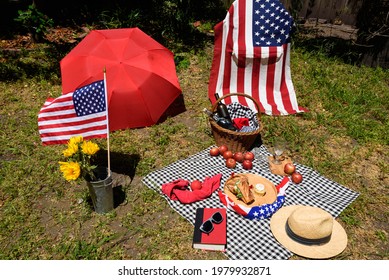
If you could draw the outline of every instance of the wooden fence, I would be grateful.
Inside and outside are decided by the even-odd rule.
[[[294,0],[280,0],[288,9],[292,8],[293,2],[300,2],[300,9],[298,9],[298,17],[306,19],[314,18],[319,19],[326,20],[332,23],[351,25],[355,25],[356,21],[356,17],[359,10],[362,5],[363,0],[302,0],[298,1]]]
[[[290,11],[294,8],[298,11],[298,15],[300,18],[307,19],[314,18],[326,20],[330,22],[334,22],[341,23],[348,25],[355,25],[356,21],[356,16],[361,6],[363,0],[279,0]],[[222,0],[226,8],[227,8],[232,4],[233,0]]]

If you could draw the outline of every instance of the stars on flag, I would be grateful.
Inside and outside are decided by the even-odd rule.
[[[290,32],[293,24],[293,20],[285,8],[281,5],[279,1],[271,0],[255,0],[253,6],[253,41],[254,45],[259,47],[264,46],[279,46],[288,42]],[[267,35],[264,38],[263,35]]]
[[[285,201],[285,196],[277,195],[277,199],[274,203],[270,204],[260,205],[262,206],[256,206],[252,207],[248,214],[247,213],[248,218],[253,219],[259,219],[257,220],[270,218],[279,208],[281,208]]]
[[[106,110],[104,90],[104,81],[100,81],[91,84],[87,86],[81,88],[75,91],[73,95],[74,105],[77,116],[84,116],[97,113],[102,112]]]
[[[65,144],[72,137],[82,135],[84,139],[99,138],[106,138],[108,134],[108,113],[106,109],[105,92],[104,80],[100,80],[92,83],[56,98],[48,98],[38,114],[38,124],[39,132],[43,145]]]

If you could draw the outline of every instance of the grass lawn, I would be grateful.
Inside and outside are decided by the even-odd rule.
[[[96,214],[93,210],[85,183],[71,184],[62,179],[58,164],[64,146],[42,146],[37,129],[37,114],[48,96],[56,97],[61,94],[59,67],[60,54],[41,48],[30,51],[22,50],[11,55],[1,52],[0,111],[0,259],[225,259],[224,254],[191,249],[193,226],[169,207],[165,199],[141,184],[141,178],[150,172],[205,149],[214,143],[207,119],[202,112],[203,107],[210,107],[207,92],[213,45],[211,43],[198,52],[179,53],[178,76],[183,92],[186,111],[152,127],[112,132],[111,137],[112,169],[115,173],[117,195],[121,198],[112,212],[106,215]],[[299,42],[292,47],[291,59],[292,77],[300,106],[308,108],[308,113],[281,117],[263,116],[264,127],[262,138],[265,144],[271,144],[278,135],[288,139],[290,152],[295,161],[313,168],[324,176],[360,193],[360,197],[336,218],[345,227],[349,240],[347,248],[337,259],[389,259],[389,207],[389,148],[389,70],[354,66],[320,51],[310,51]],[[106,148],[105,139],[99,139],[97,143]]]

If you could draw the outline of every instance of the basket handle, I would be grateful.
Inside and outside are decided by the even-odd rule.
[[[216,101],[213,105],[212,108],[213,113],[216,109],[218,102],[219,102],[225,98],[232,96],[240,96],[245,97],[251,99],[254,103],[257,109],[257,116],[259,120],[261,120],[261,116],[260,107],[257,101],[251,96],[246,94],[240,93],[232,93],[224,95],[217,100]]]

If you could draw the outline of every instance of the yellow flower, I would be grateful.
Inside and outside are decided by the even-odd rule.
[[[61,172],[63,173],[63,177],[68,181],[76,180],[81,177],[85,179],[93,176],[93,170],[97,167],[92,164],[92,157],[100,150],[99,146],[91,141],[84,141],[83,136],[75,136],[70,138],[68,142],[67,147],[63,152],[64,157],[68,160],[65,162],[59,162]]]
[[[68,148],[67,149],[63,151],[63,155],[66,157],[70,157],[76,153],[78,152],[78,144],[76,143],[70,143],[69,141],[68,146]]]
[[[81,169],[79,163],[75,162],[59,162],[60,166],[60,169],[63,174],[64,178],[68,181],[77,180],[81,173]]]
[[[71,146],[76,145],[82,142],[83,141],[83,137],[81,136],[74,136],[70,138],[68,142],[68,145]]]
[[[89,155],[94,155],[98,150],[99,152],[99,146],[97,144],[90,141],[84,141],[81,147],[83,153]]]

